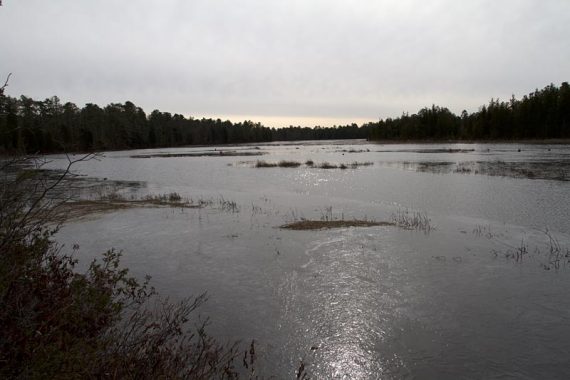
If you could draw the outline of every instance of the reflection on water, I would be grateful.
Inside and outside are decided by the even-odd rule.
[[[303,314],[294,314],[298,334],[310,339],[314,347],[318,347],[310,361],[314,366],[313,373],[319,377],[338,378],[368,378],[372,373],[381,374],[401,370],[399,364],[393,365],[394,356],[386,360],[379,349],[389,332],[390,326],[388,322],[400,295],[398,289],[390,288],[386,283],[393,274],[389,272],[389,266],[384,262],[376,263],[378,254],[375,249],[365,248],[361,241],[355,242],[355,230],[348,230],[341,239],[337,237],[323,241],[307,251],[310,261],[303,268],[303,273],[295,279],[302,290],[301,294],[289,294],[295,298],[295,303],[309,306]]]
[[[508,377],[521,378],[564,378],[570,375],[566,357],[570,349],[570,300],[566,295],[570,282],[570,266],[565,255],[570,244],[570,184],[567,180],[570,146],[455,145],[379,146],[361,143],[264,144],[269,162],[286,160],[340,163],[351,160],[375,164],[346,170],[327,170],[309,167],[256,169],[240,163],[241,157],[178,157],[176,149],[108,153],[102,161],[81,163],[75,170],[87,177],[145,185],[119,191],[161,194],[176,192],[187,198],[224,199],[236,203],[235,213],[218,208],[188,209],[129,209],[64,226],[57,238],[68,247],[79,243],[81,263],[111,247],[124,250],[124,262],[136,275],[151,274],[158,290],[175,298],[208,291],[210,299],[201,312],[212,317],[211,331],[221,338],[256,341],[264,372],[280,378],[294,378],[301,360],[312,378],[364,379],[409,377],[443,379]],[[386,226],[310,231],[294,231],[275,228],[293,220],[321,218],[329,210],[346,219],[389,220],[391,214],[405,208],[427,214],[436,228],[429,234]],[[552,236],[560,247],[559,266],[552,265]],[[172,154],[171,158],[131,159],[131,155],[152,155],[157,152]],[[526,247],[521,260],[515,258],[521,247]],[[564,181],[553,174],[561,169]],[[51,167],[59,166],[56,156]],[[535,172],[534,180],[525,171]],[[464,175],[458,167],[474,175]],[[191,147],[179,151],[194,152]]]

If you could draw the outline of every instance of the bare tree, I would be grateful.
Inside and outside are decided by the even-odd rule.
[[[0,88],[0,96],[2,96],[4,95],[4,91],[7,86],[8,86],[9,80],[12,74],[13,73],[9,73],[3,86],[1,87]],[[0,7],[1,5],[1,0],[0,1]]]

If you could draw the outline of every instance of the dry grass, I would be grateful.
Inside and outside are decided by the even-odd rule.
[[[331,229],[335,228],[358,227],[388,226],[393,226],[396,224],[389,222],[379,222],[367,220],[302,220],[279,226],[283,229],[298,230],[308,230]]]
[[[429,233],[433,228],[431,224],[431,220],[425,212],[411,211],[407,209],[398,209],[396,213],[392,214],[392,222],[396,225],[402,228],[406,229],[415,230],[420,230]]]
[[[329,162],[324,162],[317,166],[322,169],[337,169],[338,167],[338,165],[327,163]]]
[[[257,160],[255,166],[257,168],[264,168],[277,167],[277,163],[272,163],[265,161],[261,160]]]
[[[93,214],[98,214],[117,211],[118,210],[126,209],[136,207],[132,203],[108,201],[82,200],[77,201],[68,202],[61,205],[58,211],[53,219],[62,220],[67,220],[78,219]]]
[[[351,169],[355,169],[362,166],[369,166],[373,165],[373,162],[359,162],[355,161],[351,163],[332,164],[328,162],[316,163],[312,160],[307,160],[304,164],[309,168],[332,169],[339,169],[343,170],[351,168]],[[257,160],[254,165],[255,168],[272,168],[276,167],[287,168],[296,168],[300,167],[303,163],[296,161],[292,161],[284,160],[277,162],[270,162],[262,160]]]
[[[372,166],[374,162],[359,162],[355,161],[351,163],[332,164],[328,162],[324,162],[316,166],[319,168],[324,169],[339,169],[344,170],[349,168],[354,169],[355,169],[362,166]]]
[[[234,201],[228,200],[221,196],[217,198],[199,198],[195,199],[182,197],[177,193],[157,194],[151,194],[141,198],[127,198],[117,192],[102,196],[97,199],[86,199],[72,200],[62,203],[58,209],[57,215],[62,216],[55,219],[59,220],[78,219],[93,214],[98,214],[139,207],[140,208],[166,207],[186,209],[192,208],[194,209],[207,207],[220,210],[224,212],[235,213],[240,212],[240,206]]]
[[[351,168],[355,168],[363,166],[370,166],[374,165],[374,163],[369,161],[361,162],[354,161],[349,165]]]
[[[300,163],[301,162],[281,160],[277,165],[277,166],[282,167],[286,167],[295,168],[300,166],[302,164]]]
[[[293,161],[282,160],[276,163],[274,162],[269,162],[261,160],[257,160],[255,166],[257,168],[271,168],[275,167],[288,168],[296,168],[302,165],[302,163],[301,162]]]
[[[139,207],[165,207],[188,208],[199,208],[205,206],[201,203],[195,203],[190,200],[183,199],[178,193],[174,193],[155,195],[149,195],[140,199],[128,199],[117,193],[113,193],[99,199],[93,200],[76,200],[66,202],[60,205],[55,216],[61,216],[62,219],[78,219],[93,214],[97,214]]]

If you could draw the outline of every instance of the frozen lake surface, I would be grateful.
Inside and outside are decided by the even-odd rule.
[[[67,253],[75,243],[81,247],[75,254],[83,263],[112,247],[124,251],[123,262],[136,276],[152,275],[154,285],[163,294],[175,298],[208,292],[209,300],[200,312],[211,317],[210,332],[221,339],[256,340],[264,371],[279,378],[292,378],[302,358],[312,378],[372,379],[377,378],[570,378],[570,269],[567,258],[570,238],[570,145],[468,144],[377,145],[359,141],[331,141],[109,152],[100,159],[77,164],[74,171],[94,180],[123,183],[120,191],[127,196],[176,192],[191,199],[222,199],[236,202],[237,207],[229,209],[136,208],[87,217],[66,225],[57,236]],[[430,233],[391,226],[304,231],[284,230],[278,226],[299,219],[370,219],[388,221],[401,210],[424,212],[430,219]],[[303,164],[294,168],[255,168],[257,159],[272,163],[290,159]],[[372,165],[343,169],[320,169],[319,163],[349,164],[355,161]],[[52,155],[51,169],[64,166],[66,158]]]

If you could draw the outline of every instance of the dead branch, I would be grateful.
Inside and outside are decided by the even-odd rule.
[[[1,188],[3,196],[0,199],[0,204],[10,203],[20,210],[21,212],[15,213],[8,210],[0,212],[3,217],[9,215],[14,217],[10,220],[4,218],[2,227],[5,227],[0,240],[0,250],[22,234],[28,234],[33,230],[37,230],[41,226],[49,224],[50,217],[55,216],[54,212],[62,204],[69,200],[64,197],[64,200],[49,199],[48,195],[61,186],[66,178],[72,175],[71,170],[75,164],[93,159],[98,159],[99,154],[87,154],[83,155],[78,158],[70,156],[66,154],[67,162],[66,168],[54,179],[49,181],[45,179],[32,176],[29,180],[31,188],[19,187],[19,182],[18,175],[13,179],[1,184]],[[7,197],[4,193],[9,189],[14,194]],[[38,160],[33,158],[27,158],[27,160]]]
[[[3,86],[1,87],[0,88],[0,95],[1,97],[4,93],[5,88],[8,86],[9,80],[12,74],[13,73],[9,73]],[[1,1],[0,4],[1,6]]]

